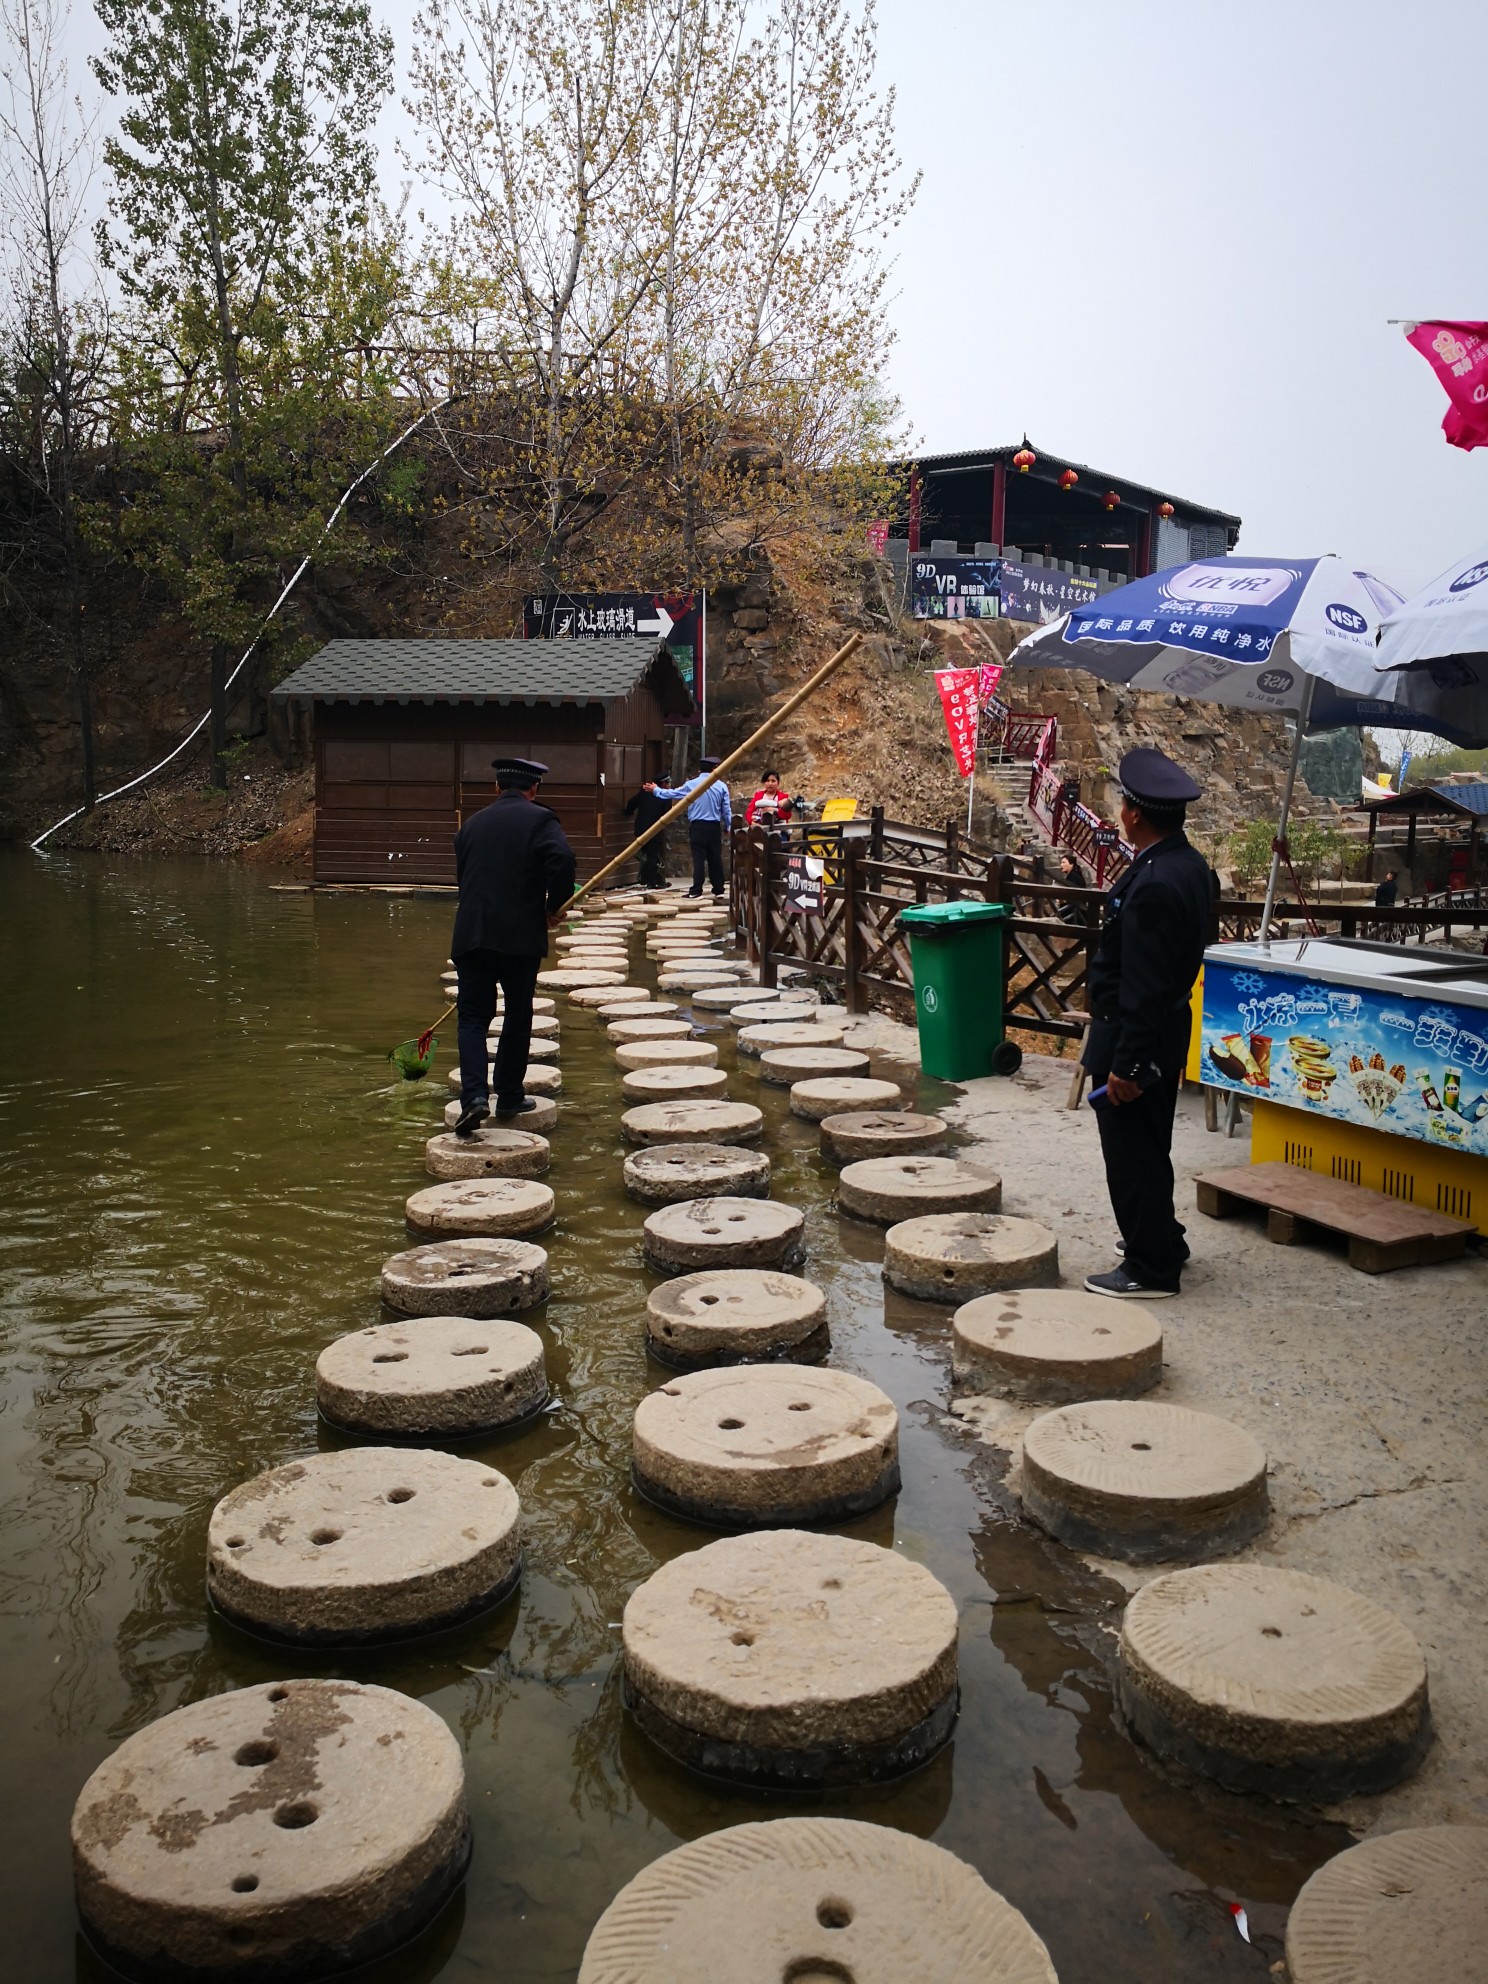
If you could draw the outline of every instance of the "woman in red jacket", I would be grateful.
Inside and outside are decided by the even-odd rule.
[[[764,775],[764,782],[747,804],[745,819],[746,826],[758,823],[767,828],[786,824],[792,816],[792,804],[790,798],[781,790],[778,772],[768,768]]]

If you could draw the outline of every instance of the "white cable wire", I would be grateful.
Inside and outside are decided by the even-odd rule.
[[[315,553],[358,488],[430,417],[463,397],[464,393],[451,393],[429,408],[401,433],[361,472],[341,497],[315,541],[261,623],[251,643],[224,682],[224,693],[229,690],[251,657],[266,630],[310,564]],[[94,809],[145,783],[181,755],[210,721],[210,708],[168,755],[143,773],[95,799]],[[90,809],[81,806],[49,826],[29,847],[38,852],[53,834]]]

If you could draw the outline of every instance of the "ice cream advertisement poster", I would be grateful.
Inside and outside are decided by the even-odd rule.
[[[1204,1083],[1467,1152],[1488,1153],[1488,1013],[1479,1008],[1395,997],[1251,969],[1220,966],[1211,958],[1205,968],[1202,1041]]]

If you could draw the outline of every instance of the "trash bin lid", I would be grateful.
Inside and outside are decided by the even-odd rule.
[[[1002,919],[1008,914],[1008,905],[1001,903],[991,903],[975,900],[958,900],[910,906],[900,912],[900,922],[917,927],[949,927]]]

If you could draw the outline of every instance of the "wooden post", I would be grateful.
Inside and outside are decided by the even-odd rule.
[[[1365,880],[1371,883],[1375,880],[1375,869],[1376,837],[1378,821],[1378,810],[1371,808],[1369,814],[1368,841],[1366,861]]]
[[[763,988],[773,989],[777,984],[776,968],[772,955],[773,880],[775,861],[774,838],[768,831],[763,834],[760,850],[759,877],[760,881],[759,954],[760,983]]]
[[[884,810],[882,805],[872,807],[870,815],[870,854],[873,861],[882,861],[884,853]]]
[[[844,998],[848,1013],[866,1012],[867,1003],[859,983],[860,957],[859,913],[861,843],[854,839],[845,843],[843,851],[843,874],[844,960],[845,971]]]

